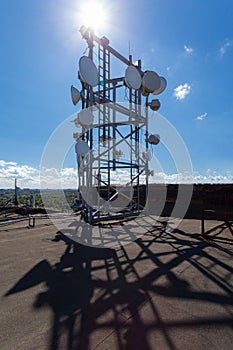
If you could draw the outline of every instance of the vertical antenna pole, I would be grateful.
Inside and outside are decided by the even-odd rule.
[[[17,184],[17,180],[15,177],[15,194],[14,203],[17,207],[18,205],[18,189]]]

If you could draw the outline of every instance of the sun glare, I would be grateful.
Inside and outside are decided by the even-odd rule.
[[[99,1],[87,1],[82,7],[79,14],[80,22],[84,25],[93,28],[96,32],[100,29],[104,29],[106,25],[107,19],[107,11],[105,7],[104,8],[104,3]]]

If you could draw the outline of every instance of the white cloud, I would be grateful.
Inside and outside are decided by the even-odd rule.
[[[73,168],[65,168],[61,170],[61,176],[63,176],[67,178],[72,178],[77,177],[77,170]]]
[[[12,188],[14,185],[14,179],[16,178],[20,181],[18,182],[23,182],[23,186],[26,187],[32,187],[34,188],[39,186],[38,178],[39,173],[38,169],[31,167],[27,165],[19,165],[15,162],[7,162],[3,160],[0,160],[0,187],[3,188]]]
[[[187,83],[183,84],[182,86],[182,84],[175,88],[174,91],[174,96],[175,96],[177,100],[182,100],[189,94],[191,90],[191,86]]]
[[[155,175],[154,176],[149,178],[150,183],[173,184],[198,184],[211,183],[215,184],[232,183],[233,181],[233,174],[229,171],[226,172],[226,174],[219,174],[209,169],[208,170],[205,174],[201,174],[197,172],[193,172],[193,174],[179,173],[167,174],[163,172],[155,173]]]
[[[184,45],[184,51],[185,49],[186,53],[190,53],[189,54],[193,52],[193,48],[190,46]]]
[[[149,178],[150,183],[162,183],[166,184],[171,183],[175,184],[180,183],[192,183],[192,177],[188,176],[181,173],[167,174],[163,172],[158,172],[157,174],[156,172],[152,178]],[[189,181],[186,180],[189,178]]]
[[[77,168],[64,168],[59,171],[54,168],[45,168],[40,179],[40,174],[39,169],[31,167],[27,165],[19,165],[15,162],[6,162],[0,159],[0,188],[14,188],[14,179],[17,178],[17,185],[21,188],[46,188],[53,189],[64,188],[62,189],[71,188],[77,188]],[[169,174],[162,172],[155,172],[154,175],[149,177],[149,183],[178,184],[182,183],[186,184],[197,183],[233,183],[233,173],[227,170],[225,174],[221,174],[209,169],[204,175],[197,172],[192,174],[184,173],[175,173]],[[111,172],[112,182],[113,184],[122,183],[127,183],[129,180],[129,174],[128,170],[118,170],[114,172]]]
[[[207,114],[207,112],[204,113],[196,117],[196,120],[202,121],[206,118]]]
[[[77,169],[68,167],[70,168],[57,169],[55,168],[42,168],[40,174],[39,183],[40,183],[39,187],[44,189],[48,188],[50,189],[54,189],[77,188],[77,180],[78,178]]]
[[[219,51],[221,57],[223,57],[226,53],[227,49],[232,46],[232,41],[228,40],[221,46],[221,47]]]
[[[16,162],[7,162],[3,160],[0,160],[0,167],[3,167],[9,165],[13,165],[13,166],[17,164]]]
[[[71,168],[66,168],[59,170],[52,168],[43,169],[43,171],[40,175],[40,169],[38,168],[31,167],[27,165],[20,165],[15,162],[7,162],[3,160],[0,160],[0,188],[14,188],[14,179],[16,178],[18,182],[17,183],[20,188],[41,188],[41,184],[43,188],[60,188],[62,185],[62,188],[77,188],[77,169]]]

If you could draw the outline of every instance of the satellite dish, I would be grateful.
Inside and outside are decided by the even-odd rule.
[[[153,71],[147,71],[143,74],[142,83],[142,88],[143,86],[142,93],[143,95],[148,96],[149,94],[150,93],[159,89],[161,85],[161,81],[159,75]]]
[[[157,95],[161,93],[166,89],[167,83],[166,79],[164,77],[160,77],[161,84],[159,89],[153,91],[152,94]]]
[[[81,97],[80,94],[79,90],[72,85],[71,88],[71,96],[73,104],[76,105],[79,101]]]
[[[75,146],[75,150],[78,156],[84,157],[89,153],[90,149],[87,143],[88,142],[86,142],[82,140],[79,141],[78,140]]]
[[[88,126],[93,124],[94,117],[90,108],[85,108],[87,109],[82,109],[78,114],[78,121],[80,125],[84,126]]]
[[[131,65],[129,66],[128,66],[125,72],[125,82],[126,84],[129,88],[138,90],[140,88],[142,81],[141,75],[139,71],[135,66]]]
[[[82,56],[79,61],[79,71],[80,79],[85,83],[93,87],[97,85],[98,85],[98,72],[96,67],[92,60],[88,57],[86,56]]]
[[[151,134],[148,139],[148,142],[153,145],[157,145],[160,141],[160,135],[156,134]]]

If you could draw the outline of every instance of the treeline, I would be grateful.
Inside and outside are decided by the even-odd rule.
[[[19,189],[18,192],[18,198],[17,196],[19,206],[25,206],[30,204],[30,197],[33,196],[33,206],[38,207],[45,207],[43,206],[49,207],[60,210],[68,204],[71,205],[74,203],[74,200],[77,196],[77,190],[69,189],[64,190],[64,195],[61,195],[61,192],[56,190],[44,190],[42,195],[40,189]],[[0,189],[0,206],[11,206],[15,204],[15,193],[14,189]],[[45,203],[42,202],[44,198]]]

